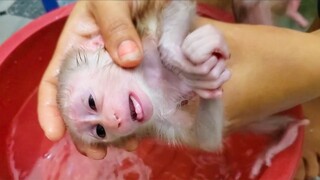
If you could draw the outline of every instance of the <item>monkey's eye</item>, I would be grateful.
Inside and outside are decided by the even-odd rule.
[[[97,111],[97,110],[93,96],[90,94],[88,101],[89,106],[92,110]]]
[[[99,124],[96,126],[96,134],[101,138],[105,138],[106,135],[104,127]]]

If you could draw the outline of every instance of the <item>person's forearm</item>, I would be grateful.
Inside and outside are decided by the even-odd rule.
[[[313,34],[304,33],[285,29],[267,26],[237,25],[218,22],[210,20],[200,19],[198,24],[211,23],[222,31],[229,45],[231,53],[231,58],[228,62],[232,72],[232,78],[224,87],[224,96],[227,118],[232,120],[251,119],[272,114],[289,108],[320,96],[320,37]]]

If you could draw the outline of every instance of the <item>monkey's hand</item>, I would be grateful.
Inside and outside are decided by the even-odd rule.
[[[215,98],[221,96],[222,92],[221,86],[229,79],[231,75],[230,71],[226,68],[226,64],[225,60],[229,58],[230,54],[226,43],[223,37],[219,31],[214,27],[210,25],[206,25],[197,29],[191,33],[187,36],[182,44],[182,51],[187,60],[184,65],[181,66],[182,70],[179,76],[184,82],[192,88],[194,92],[198,94],[201,98],[208,99]]]

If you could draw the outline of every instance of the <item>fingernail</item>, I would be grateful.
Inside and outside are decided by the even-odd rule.
[[[49,140],[54,141],[56,141],[62,138],[63,134],[62,134],[58,132],[56,132],[56,129],[50,128],[49,128],[45,131],[45,135]],[[65,131],[61,132],[64,133],[64,132]]]
[[[141,53],[137,45],[134,41],[130,40],[124,40],[120,45],[118,49],[118,54],[120,58],[121,61],[125,63],[129,63],[140,61],[142,57]]]

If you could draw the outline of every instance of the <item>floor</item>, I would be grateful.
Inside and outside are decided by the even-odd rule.
[[[0,3],[0,22],[1,26],[0,31],[0,45],[9,37],[13,34],[18,30],[34,19],[46,13],[46,11],[42,3],[44,1],[40,0],[1,0]],[[68,4],[73,2],[75,0],[58,0],[57,3],[61,6]]]

